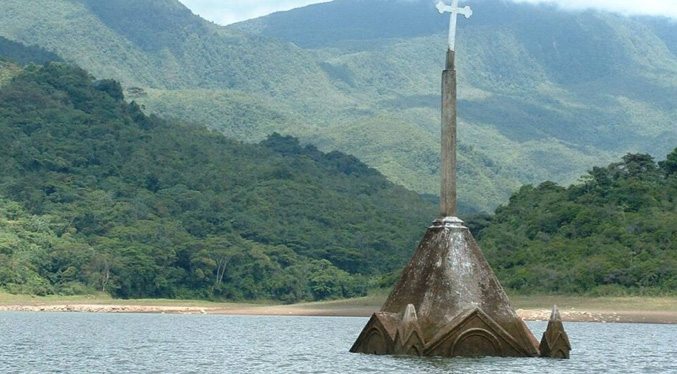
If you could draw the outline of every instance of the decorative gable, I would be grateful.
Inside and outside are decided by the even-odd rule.
[[[517,340],[490,317],[480,309],[476,308],[461,314],[455,318],[430,341],[429,346],[425,351],[424,355],[454,357],[509,356],[516,357],[533,356],[533,354],[525,351],[520,345]]]

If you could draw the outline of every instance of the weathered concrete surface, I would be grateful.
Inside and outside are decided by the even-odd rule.
[[[455,68],[455,52],[449,49],[447,53],[446,68],[443,72],[442,79],[442,112],[441,135],[441,181],[440,204],[440,217],[457,217],[457,189],[456,176],[457,170],[456,166],[457,150],[457,78]]]
[[[396,336],[408,338],[406,331],[416,331],[424,348],[421,353],[428,356],[496,356],[534,357],[539,355],[538,342],[515,312],[499,282],[468,229],[455,217],[437,221],[428,229],[417,250],[404,270],[401,278],[379,312],[373,316],[352,348],[352,352],[387,354],[406,354],[414,347],[413,343],[407,346],[407,340],[397,341]],[[415,309],[416,319],[406,319],[404,311]],[[420,351],[417,344],[414,349]],[[401,347],[396,349],[398,343]]]
[[[442,3],[438,4],[438,10],[452,12],[452,19],[446,65],[442,78],[442,115],[440,217],[427,231],[397,284],[379,312],[373,315],[349,351],[374,354],[400,354],[434,356],[496,356],[535,357],[540,354],[537,340],[516,313],[503,289],[470,232],[457,217],[456,172],[457,126],[457,83],[453,45],[457,14],[465,14],[467,18],[473,13],[468,6],[462,12],[458,6],[458,0],[453,0],[451,8]],[[559,334],[554,343],[562,341]]]
[[[547,328],[543,335],[540,346],[540,357],[565,359],[569,359],[570,355],[571,347],[567,334],[564,329],[559,311],[556,305],[554,306]]]

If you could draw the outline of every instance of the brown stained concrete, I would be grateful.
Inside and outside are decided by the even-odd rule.
[[[446,68],[443,72],[442,77],[442,101],[441,105],[442,109],[441,136],[441,179],[440,202],[440,217],[457,217],[457,170],[457,76],[455,68],[455,52],[448,49],[447,53]]]
[[[540,345],[540,356],[545,358],[568,359],[570,358],[571,345],[567,334],[564,329],[561,317],[557,306],[554,306],[547,328],[543,335]]]
[[[512,307],[508,298],[469,230],[455,216],[436,221],[427,231],[412,258],[403,271],[402,276],[379,312],[374,314],[352,347],[350,352],[381,354],[414,354],[429,356],[494,356],[533,357],[539,355],[539,343]]]

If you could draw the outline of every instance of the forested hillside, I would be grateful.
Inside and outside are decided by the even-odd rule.
[[[28,46],[0,37],[0,87],[4,84],[11,80],[11,78],[20,73],[21,69],[21,65],[32,63],[43,63],[49,61],[61,61],[60,57],[39,47],[33,46]]]
[[[29,46],[0,37],[0,57],[4,58],[23,65],[31,63],[40,64],[50,61],[59,62],[63,60],[59,56],[40,47],[36,46]]]
[[[651,156],[646,154],[627,154],[621,161],[605,167],[595,167],[576,184],[566,188],[551,182],[542,183],[537,187],[525,186],[510,198],[509,204],[498,208],[494,217],[476,227],[480,244],[504,285],[520,293],[554,293],[609,295],[640,294],[674,294],[677,290],[677,148],[665,160],[657,164]]]
[[[548,179],[571,184],[590,165],[608,163],[628,152],[649,152],[657,158],[668,153],[677,141],[677,38],[677,23],[672,20],[654,17],[630,18],[602,12],[566,12],[549,5],[518,4],[512,1],[476,0],[466,3],[474,9],[473,18],[460,20],[458,46],[460,142],[481,157],[461,161],[461,173],[479,172],[495,183],[515,188],[501,179],[501,175],[516,176],[520,182],[538,182]],[[349,126],[333,126],[313,139],[329,147],[336,146],[367,160],[385,149],[402,156],[397,159],[418,164],[405,165],[408,170],[426,170],[425,158],[416,157],[424,142],[413,141],[411,148],[391,146],[391,138],[407,138],[413,126],[422,130],[426,139],[438,138],[439,82],[448,17],[439,16],[432,1],[338,0],[268,16],[232,26],[237,29],[290,41],[322,56],[324,69],[351,95],[378,98],[377,107],[388,113],[379,115],[384,136],[371,138],[370,146],[345,141],[355,130],[370,126],[374,120],[356,120]],[[480,189],[488,197],[482,178],[462,175],[460,196],[471,196]],[[392,164],[372,160],[382,170],[392,170]],[[389,124],[403,121],[409,126],[397,125],[391,134]],[[468,148],[461,155],[472,154]]]
[[[432,1],[339,0],[282,13],[226,28],[201,20],[175,0],[5,0],[0,3],[0,36],[29,45],[39,45],[96,74],[120,80],[128,96],[154,114],[206,125],[240,141],[259,142],[274,132],[294,135],[324,151],[339,150],[356,156],[395,182],[427,194],[438,194],[439,87],[448,18],[438,15]],[[569,13],[550,7],[491,0],[473,2],[474,18],[459,22],[460,136],[460,195],[463,211],[491,211],[523,183],[537,183],[546,179],[570,183],[590,165],[605,164],[629,152],[649,152],[658,157],[670,151],[677,141],[677,64],[676,23],[657,18],[628,18],[605,13]]]
[[[0,287],[13,292],[41,294],[105,291],[117,297],[185,297],[247,299],[267,298],[288,302],[360,295],[383,274],[403,266],[427,224],[436,214],[435,204],[387,181],[382,175],[351,156],[336,152],[322,153],[312,146],[301,147],[296,139],[275,134],[256,145],[244,144],[205,129],[146,116],[135,102],[125,103],[120,84],[112,80],[94,80],[86,71],[60,63],[48,63],[43,66],[29,65],[0,90]]]
[[[8,82],[12,77],[20,72],[20,67],[14,62],[0,57],[0,88],[4,84]]]
[[[361,295],[370,287],[389,284],[412,253],[427,224],[436,214],[435,204],[386,180],[381,174],[352,157],[336,152],[324,153],[311,146],[301,146],[297,139],[275,134],[256,145],[237,142],[197,126],[185,125],[143,114],[137,103],[125,103],[120,84],[112,80],[96,80],[83,70],[59,62],[22,68],[8,62],[16,73],[0,90],[0,251],[0,288],[15,293],[48,294],[78,294],[104,291],[116,297],[185,297],[219,299],[272,299],[289,302]],[[648,154],[629,154],[606,167],[595,167],[570,188],[550,182],[523,187],[492,215],[474,216],[466,219],[505,287],[519,293],[548,293],[604,295],[673,293],[677,284],[677,148],[658,164]]]

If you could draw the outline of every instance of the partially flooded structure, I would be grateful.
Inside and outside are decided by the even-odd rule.
[[[458,0],[453,0],[451,7],[441,2],[436,6],[441,13],[452,13],[446,64],[442,77],[442,177],[440,201],[440,217],[429,227],[412,258],[405,268],[399,281],[380,310],[372,316],[352,347],[351,352],[375,354],[395,354],[424,356],[467,357],[487,356],[568,358],[571,347],[556,308],[540,345],[523,321],[518,317],[501,285],[469,230],[457,216],[456,183],[456,144],[457,106],[455,56],[455,41],[456,21],[459,13],[468,18],[473,14],[469,7],[458,8]]]

